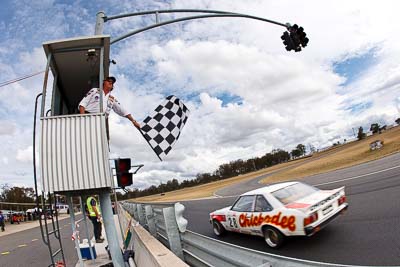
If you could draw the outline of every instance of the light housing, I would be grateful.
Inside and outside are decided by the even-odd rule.
[[[307,217],[305,218],[304,219],[304,226],[306,226],[313,223],[318,220],[318,214],[319,213],[315,212],[313,213]]]
[[[341,196],[338,200],[338,204],[339,206],[346,202],[346,196],[345,195]]]
[[[122,188],[123,189],[127,186],[129,186],[133,184],[133,182],[132,173],[129,172],[131,167],[131,159],[129,158],[120,158],[115,160],[115,165],[117,180],[118,187]]]

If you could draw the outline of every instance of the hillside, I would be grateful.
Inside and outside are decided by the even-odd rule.
[[[155,195],[132,199],[136,201],[147,202],[155,201],[160,202],[179,201],[184,200],[202,198],[213,197],[214,192],[226,186],[252,179],[258,176],[281,170],[277,173],[261,181],[267,183],[296,179],[303,177],[326,172],[351,166],[383,157],[400,151],[400,127],[398,126],[381,133],[370,136],[361,141],[356,141],[336,146],[322,152],[315,153],[310,157],[296,160],[273,166],[265,169],[231,178],[202,185],[169,192],[162,195]],[[378,139],[384,141],[384,147],[374,151],[370,151],[369,144]]]

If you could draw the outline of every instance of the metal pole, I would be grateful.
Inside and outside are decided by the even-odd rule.
[[[169,207],[167,208],[163,208],[163,214],[165,225],[165,230],[167,234],[170,247],[170,250],[177,256],[183,260],[183,253],[180,235],[176,220],[175,212],[174,207]]]
[[[58,73],[56,73],[54,77],[53,84],[53,89],[52,96],[55,96],[56,95],[57,85]],[[52,97],[51,109],[47,111],[46,114],[46,118],[48,115],[47,113],[51,110],[51,116],[55,115],[54,114],[55,108],[55,97]]]
[[[150,205],[146,205],[145,208],[145,212],[148,228],[149,232],[154,236],[156,236],[157,232],[156,230],[156,226],[155,217],[153,213],[152,206]]]
[[[70,218],[72,230],[72,231],[74,234],[76,230],[75,223],[75,216],[72,203],[72,197],[67,195],[66,197],[70,212]],[[84,267],[84,262],[83,262],[79,244],[79,241],[77,236],[75,236],[75,244],[79,260],[80,266],[83,267]]]
[[[179,22],[198,19],[208,18],[223,17],[238,17],[252,19],[270,23],[285,27],[286,28],[290,27],[290,23],[282,24],[284,23],[277,22],[259,17],[242,14],[234,13],[226,13],[222,14],[202,15],[201,15],[186,17],[179,18],[170,20],[144,27],[121,36],[114,39],[110,42],[111,45],[121,40],[136,34],[158,27]]]
[[[101,11],[96,14],[96,20],[95,31],[95,35],[99,35],[103,34],[104,23],[105,13],[102,11]]]
[[[103,97],[104,92],[103,91],[103,81],[105,77],[104,76],[104,67],[103,63],[104,53],[104,47],[101,47],[100,52],[100,65],[99,82],[99,86],[100,94],[99,92],[100,98],[100,106],[99,104],[100,109],[99,112],[102,113],[104,112],[103,107]]]
[[[47,60],[47,62],[44,79],[42,95],[42,101],[40,117],[44,117],[45,106],[46,96],[47,85],[48,79],[48,75],[50,67],[51,57],[52,59],[52,53],[49,53]]]
[[[91,259],[93,259],[95,264],[95,259],[92,245],[91,240],[91,238],[88,229],[87,223],[86,214],[83,204],[84,203],[83,200],[82,196],[80,196],[80,206],[82,211],[84,224],[85,226],[86,235],[88,240],[90,255],[91,255]]]
[[[110,192],[103,192],[99,194],[100,198],[100,203],[102,214],[107,240],[112,258],[113,263],[115,267],[123,267],[125,266],[120,247],[118,243],[118,239],[117,232],[114,221],[111,205]]]
[[[116,214],[119,215],[119,210],[116,191],[115,188],[113,191],[115,199],[114,206],[114,210]],[[118,216],[118,222],[121,234],[121,237],[124,237],[124,234],[120,219],[119,219],[120,217]],[[113,180],[115,179],[112,179],[112,184],[114,184]]]
[[[137,203],[137,211],[139,223],[140,223],[144,228],[146,223],[145,220],[145,215],[143,210],[144,206],[143,208],[144,205],[139,203],[138,205]]]
[[[106,16],[104,19],[106,22],[112,20],[117,19],[134,16],[139,16],[153,14],[159,13],[157,14],[168,13],[203,13],[224,14],[235,14],[237,13],[222,11],[215,10],[191,9],[169,9],[165,10],[156,10],[137,12],[124,14],[111,16]]]

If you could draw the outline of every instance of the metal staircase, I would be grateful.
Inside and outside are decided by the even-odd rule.
[[[65,266],[65,259],[62,246],[59,223],[58,218],[57,206],[52,202],[53,196],[55,199],[55,194],[47,193],[48,203],[46,204],[45,196],[45,192],[41,191],[41,196],[39,195],[37,183],[36,166],[35,143],[36,139],[36,123],[37,105],[39,97],[43,95],[41,93],[37,95],[35,103],[34,121],[33,134],[33,157],[34,179],[35,190],[36,200],[36,209],[39,216],[39,221],[42,239],[45,244],[48,248],[50,256],[51,262],[48,266],[57,267]],[[58,244],[57,249],[52,248],[53,243]],[[55,210],[52,208],[55,207]],[[54,236],[54,239],[51,237]]]
[[[40,226],[42,239],[48,248],[51,260],[51,264],[47,266],[53,266],[58,267],[65,266],[65,259],[62,246],[58,216],[57,206],[54,203],[55,210],[52,209],[53,205],[53,196],[55,200],[55,195],[48,193],[48,209],[46,209],[46,205],[43,200],[40,206],[42,211],[39,219]],[[53,235],[55,240],[51,240]],[[42,190],[42,194],[44,197],[44,193]],[[39,195],[36,195],[37,200]],[[56,247],[56,249],[53,248]]]

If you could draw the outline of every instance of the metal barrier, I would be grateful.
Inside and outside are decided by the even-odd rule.
[[[138,216],[135,221],[130,214],[140,214],[142,219],[143,212],[142,207],[138,208],[136,205],[134,208],[126,205],[124,209],[118,205],[118,215],[121,226],[121,231],[125,230],[124,241],[124,247],[129,250],[134,250],[134,260],[130,259],[130,267],[135,266],[142,267],[140,266],[151,267],[168,267],[172,266],[177,267],[188,267],[188,265],[149,233],[143,226],[138,223]]]
[[[125,210],[148,231],[176,255],[190,265],[197,267],[211,266],[270,267],[317,267],[321,266],[344,267],[354,266],[352,265],[342,265],[302,260],[271,254],[242,247],[221,241],[187,230],[187,220],[183,218],[184,205],[178,203],[158,204],[124,202],[122,205]]]

